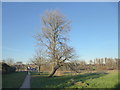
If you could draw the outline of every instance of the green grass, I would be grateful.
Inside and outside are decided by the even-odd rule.
[[[111,73],[105,76],[94,79],[85,81],[89,83],[90,83],[90,87],[93,88],[91,87],[98,88],[102,88],[100,87],[105,88],[115,88],[118,83],[118,74],[116,73]]]
[[[82,86],[74,85],[70,87],[77,88],[116,88],[118,84],[118,73],[116,72],[113,73],[110,73],[100,77],[96,78],[88,79],[84,82],[86,84],[87,83],[90,85],[86,87],[84,86]]]
[[[15,73],[6,74],[2,75],[2,88],[19,88],[22,84],[27,73],[28,72],[13,72]]]
[[[77,75],[73,76],[69,75],[62,76],[58,76],[50,78],[46,77],[48,76],[47,72],[45,75],[44,73],[40,75],[37,74],[39,73],[32,73],[31,87],[34,88],[115,88],[118,83],[118,76],[117,72],[112,73],[108,73],[101,72],[97,73],[93,73],[89,74]],[[76,82],[75,83],[73,86],[72,82]]]

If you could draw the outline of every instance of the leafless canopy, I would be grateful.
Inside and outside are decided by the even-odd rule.
[[[66,19],[64,15],[63,15],[57,11],[56,10],[54,11],[46,11],[44,15],[41,17],[42,23],[41,33],[40,33],[36,35],[36,39],[38,40],[40,45],[42,45],[46,46],[49,52],[49,54],[54,55],[54,57],[56,57],[58,59],[63,59],[63,57],[62,56],[68,53],[65,53],[69,51],[73,49],[72,48],[68,50],[68,46],[66,45],[67,39],[68,41],[67,34],[69,30],[70,32],[70,21]],[[59,53],[59,57],[58,55]]]
[[[52,63],[54,63],[54,67],[56,65],[60,65],[58,66],[62,65],[63,62],[72,58],[73,56],[72,51],[73,53],[73,48],[69,47],[67,44],[68,39],[67,36],[69,35],[67,35],[70,30],[70,21],[63,15],[58,11],[56,10],[52,11],[46,11],[42,17],[41,16],[42,24],[41,32],[38,34],[36,36],[37,41],[39,41],[39,44],[43,46],[47,49],[47,52],[50,57]]]

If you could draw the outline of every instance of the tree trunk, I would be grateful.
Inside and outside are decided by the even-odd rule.
[[[60,65],[56,65],[53,70],[51,74],[48,76],[51,77],[56,73],[54,72],[58,71],[56,70],[60,68]]]
[[[51,77],[55,74],[55,73],[57,70],[58,69],[54,69],[53,72],[48,76]]]
[[[40,72],[41,66],[39,66],[39,74]]]
[[[51,72],[49,73],[52,73],[53,72],[55,67],[55,63],[52,64]]]

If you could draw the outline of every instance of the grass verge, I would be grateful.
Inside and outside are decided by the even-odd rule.
[[[13,72],[15,73],[6,74],[2,75],[2,88],[20,88],[20,87],[22,84],[27,73],[28,72]]]

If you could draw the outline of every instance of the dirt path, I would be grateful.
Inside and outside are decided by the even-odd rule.
[[[29,88],[30,90],[30,82],[31,76],[29,72],[28,73],[28,74],[24,80],[24,81],[21,87],[20,86],[20,90],[23,88]]]

